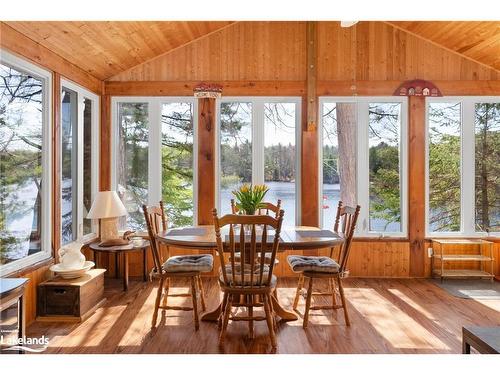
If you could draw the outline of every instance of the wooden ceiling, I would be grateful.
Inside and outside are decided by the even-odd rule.
[[[451,22],[447,21],[399,21],[397,22],[387,22],[392,25],[415,35],[431,41],[439,45],[497,70],[500,70],[500,22],[494,21],[455,21]]]
[[[172,50],[227,26],[233,22],[203,21],[190,22],[150,21],[116,21],[100,22],[52,21],[48,22],[32,21],[6,22],[6,24],[98,78],[104,80],[127,69]]]
[[[131,68],[161,55],[165,54],[205,36],[209,35],[234,23],[226,21],[111,21],[104,22],[77,21],[60,21],[40,22],[17,21],[4,23],[101,80],[105,80]],[[397,28],[438,45],[496,70],[500,72],[500,22],[450,21],[430,22],[432,21],[392,21],[387,23]]]

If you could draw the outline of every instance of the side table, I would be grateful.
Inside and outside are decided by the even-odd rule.
[[[472,326],[474,327],[462,327],[462,334],[463,354],[470,354],[470,349],[472,345],[480,354],[500,354],[500,326],[484,327]]]
[[[143,255],[143,280],[147,282],[147,250],[150,244],[148,240],[142,239],[140,240],[132,240],[129,244],[109,247],[103,247],[99,246],[99,243],[90,243],[89,248],[93,251],[94,257],[94,262],[97,268],[97,260],[96,253],[100,252],[103,253],[113,253],[115,256],[115,277],[118,277],[118,257],[121,257],[123,266],[123,290],[128,291],[129,275],[128,254],[131,252],[135,252],[142,251]]]

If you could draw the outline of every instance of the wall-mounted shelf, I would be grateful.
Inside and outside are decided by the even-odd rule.
[[[493,242],[479,239],[433,239],[432,244],[431,271],[433,276],[440,277],[442,282],[444,278],[487,278],[493,281],[494,277],[493,266]],[[480,269],[459,268],[460,262],[477,262]],[[455,262],[458,268],[450,269],[444,268],[446,262]],[[485,268],[489,262],[489,273]],[[470,252],[466,250],[471,248]],[[478,248],[478,250],[473,249]]]

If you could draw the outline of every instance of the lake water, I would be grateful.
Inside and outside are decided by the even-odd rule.
[[[295,226],[295,220],[296,204],[295,195],[296,187],[294,182],[265,182],[269,189],[264,200],[275,204],[278,199],[282,199],[282,207],[285,211],[284,222],[284,226]],[[323,211],[323,221],[322,228],[332,229],[335,221],[338,203],[340,199],[340,184],[324,184],[323,187],[322,207]],[[391,223],[385,228],[387,221],[376,218],[370,220],[371,230],[376,231],[392,231],[396,232],[400,230],[400,223]],[[230,200],[233,196],[231,192],[234,188],[221,190],[221,214],[231,213]],[[307,204],[307,202],[302,202],[302,204]]]

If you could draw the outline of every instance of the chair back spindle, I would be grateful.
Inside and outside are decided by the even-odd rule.
[[[360,206],[358,204],[355,208],[348,206],[343,206],[343,204],[340,200],[338,207],[337,214],[334,227],[334,232],[341,232],[344,236],[344,242],[341,246],[339,256],[340,273],[342,274],[346,272],[347,263],[350,251],[352,241],[358,218],[360,210]]]
[[[165,216],[163,203],[164,202],[160,201],[160,207],[142,205],[144,215],[150,241],[150,246],[152,251],[155,269],[156,272],[161,273],[162,267],[164,260],[160,251],[156,236],[161,230],[167,230],[167,222]]]
[[[218,253],[220,260],[223,280],[226,285],[232,288],[253,288],[266,287],[271,285],[274,263],[278,249],[284,211],[280,210],[277,218],[266,215],[242,215],[230,214],[219,218],[215,208],[213,212]],[[270,227],[274,232],[274,238],[272,244],[268,243],[268,232]],[[271,245],[271,263],[266,265],[265,253],[269,251]],[[222,239],[221,230],[224,226],[228,228],[227,239]],[[229,252],[229,264],[226,265],[225,252]],[[250,229],[249,233],[245,232],[245,226]],[[237,240],[235,231],[239,237]]]

